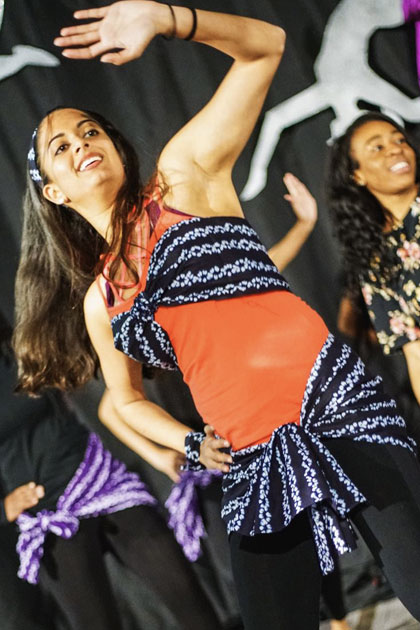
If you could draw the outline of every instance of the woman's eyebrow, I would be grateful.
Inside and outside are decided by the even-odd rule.
[[[50,140],[48,144],[48,148],[49,148],[52,142],[56,139],[65,135],[63,134],[65,133],[61,132],[60,133],[56,135]]]
[[[88,118],[82,120],[77,123],[76,127],[79,128],[84,124],[88,122],[93,123],[97,125],[98,124],[95,120]],[[48,149],[49,148],[52,142],[56,139],[65,135],[64,132],[61,132],[57,134],[49,141],[48,145]]]
[[[365,142],[365,146],[369,144],[370,143],[375,140],[383,138],[382,137],[382,135],[378,134],[375,135],[371,137]]]
[[[96,125],[98,125],[97,121],[94,120],[90,118],[85,118],[87,119],[83,119],[77,123],[77,128],[78,128],[84,124],[88,122],[92,123]]]

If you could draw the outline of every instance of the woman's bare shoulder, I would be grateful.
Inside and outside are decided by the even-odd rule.
[[[84,298],[84,308],[85,318],[89,319],[93,317],[97,318],[98,316],[108,321],[108,317],[104,300],[104,296],[99,285],[98,279],[95,279],[90,286],[87,291]]]

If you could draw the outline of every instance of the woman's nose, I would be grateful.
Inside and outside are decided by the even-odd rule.
[[[89,142],[85,139],[79,139],[81,140],[77,140],[74,145],[76,154],[79,153],[82,148],[85,148],[89,146]]]
[[[387,149],[387,153],[391,155],[396,154],[398,154],[402,152],[402,146],[398,143],[391,142],[388,147]]]

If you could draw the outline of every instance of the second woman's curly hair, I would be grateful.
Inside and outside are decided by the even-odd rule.
[[[392,119],[379,113],[372,112],[360,116],[332,146],[330,155],[326,186],[328,199],[336,234],[342,246],[347,289],[354,297],[360,289],[360,284],[367,279],[372,259],[378,260],[380,273],[387,280],[391,279],[397,258],[396,252],[389,247],[384,229],[387,221],[392,220],[392,215],[366,187],[356,184],[353,173],[359,166],[351,154],[351,140],[356,130],[370,121],[383,121],[388,122],[401,132],[415,152],[417,161],[417,174],[419,174],[420,157],[412,141],[407,134],[406,130]]]
[[[83,298],[95,275],[102,271],[104,260],[100,255],[109,251],[116,253],[109,271],[112,280],[121,262],[131,270],[133,279],[137,281],[136,270],[127,255],[127,248],[133,228],[142,211],[142,186],[140,181],[138,160],[133,147],[113,125],[99,114],[83,109],[87,116],[97,122],[112,140],[120,155],[125,169],[125,180],[115,199],[111,223],[112,242],[108,245],[89,223],[74,210],[51,203],[43,196],[42,189],[34,183],[28,173],[24,207],[24,216],[20,262],[17,274],[15,300],[16,319],[13,344],[18,364],[19,390],[35,393],[47,388],[71,389],[87,382],[96,371],[98,360],[87,333],[83,313]],[[45,182],[46,175],[39,166]],[[48,123],[49,113],[43,121]]]

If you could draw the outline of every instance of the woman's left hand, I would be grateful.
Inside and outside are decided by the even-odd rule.
[[[115,65],[121,65],[141,56],[156,34],[167,31],[166,25],[170,27],[170,16],[168,7],[146,0],[126,0],[104,7],[77,11],[73,14],[76,19],[87,20],[94,19],[95,21],[76,26],[66,27],[60,30],[60,36],[53,41],[56,45],[64,48],[62,54],[68,58],[77,59],[90,59],[99,56],[102,62],[111,63]]]
[[[204,429],[206,436],[201,444],[200,453],[200,461],[207,469],[216,470],[220,470],[223,472],[229,472],[229,464],[232,463],[232,456],[220,449],[226,449],[231,447],[228,441],[222,438],[217,438],[213,427],[207,424]]]

